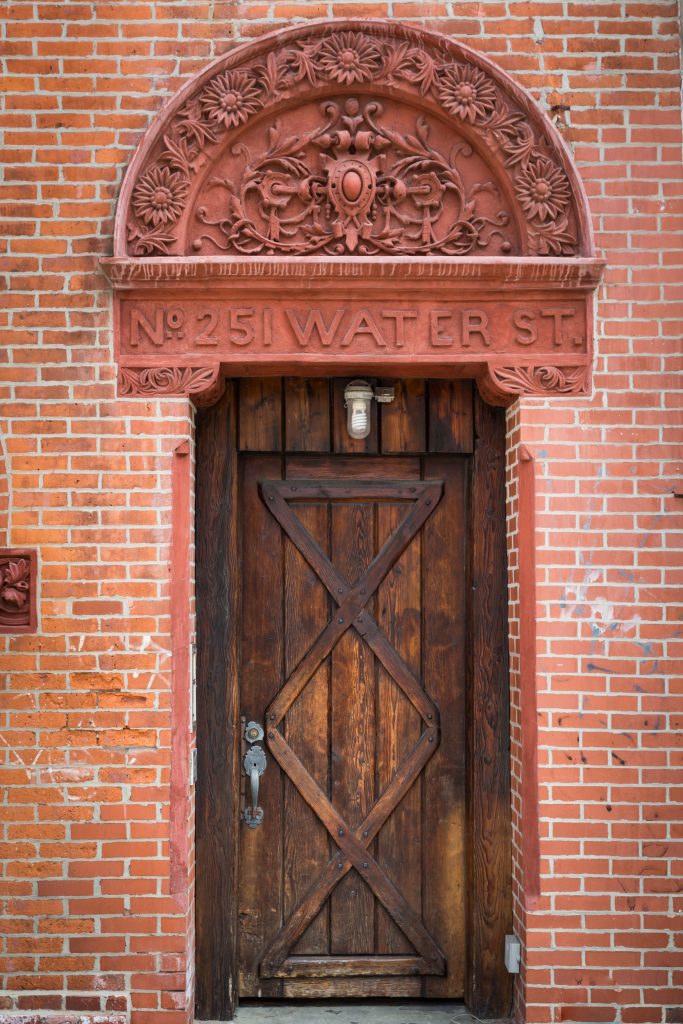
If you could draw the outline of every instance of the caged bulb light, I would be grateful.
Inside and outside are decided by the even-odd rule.
[[[374,396],[373,388],[368,382],[361,380],[353,380],[346,387],[344,391],[345,406],[347,410],[347,427],[350,437],[354,439],[363,439],[369,435],[371,422],[370,413],[370,406]]]

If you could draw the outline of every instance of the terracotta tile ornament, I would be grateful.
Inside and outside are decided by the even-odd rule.
[[[121,395],[188,395],[205,404],[218,398],[223,375],[277,374],[324,375],[333,372],[475,377],[486,400],[507,405],[517,396],[584,395],[590,390],[593,294],[602,276],[603,262],[595,258],[586,198],[570,154],[553,124],[509,76],[476,52],[445,37],[392,22],[335,20],[308,23],[276,32],[234,49],[184,85],[152,124],[128,169],[118,206],[114,257],[102,261],[116,291],[115,322]]]
[[[37,628],[36,593],[37,563],[37,552],[33,549],[14,549],[0,548],[0,634],[18,634],[35,632]]]

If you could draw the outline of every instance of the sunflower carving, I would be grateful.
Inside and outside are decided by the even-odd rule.
[[[485,120],[493,112],[496,102],[496,91],[492,83],[482,71],[469,65],[453,64],[444,68],[438,84],[438,93],[444,107],[449,112],[472,124]]]
[[[570,186],[565,174],[549,160],[542,158],[529,163],[526,169],[520,172],[515,185],[515,190],[523,209],[530,218],[541,221],[554,220],[566,209],[570,198]]]
[[[189,187],[189,181],[178,171],[173,171],[169,166],[156,166],[140,179],[133,194],[133,207],[137,216],[145,225],[154,228],[176,221],[182,212]]]
[[[200,106],[210,122],[217,122],[227,128],[235,127],[244,122],[263,105],[262,91],[254,78],[243,71],[228,71],[218,75],[206,86],[200,97]]]
[[[369,37],[354,32],[342,32],[323,41],[319,49],[317,63],[322,72],[333,80],[346,85],[369,81],[375,78],[382,65],[382,58],[379,50]]]

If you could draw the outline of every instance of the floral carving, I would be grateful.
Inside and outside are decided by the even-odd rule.
[[[438,82],[438,94],[446,110],[473,124],[484,119],[494,111],[496,103],[496,91],[493,84],[482,71],[469,65],[455,64],[444,68]]]
[[[178,396],[187,395],[200,396],[205,402],[215,401],[223,389],[223,382],[220,377],[219,366],[197,367],[137,367],[121,366],[119,378],[119,393],[124,396],[144,397],[149,396]]]
[[[249,255],[281,253],[301,255],[319,254],[430,254],[461,255],[486,248],[496,236],[502,252],[510,251],[514,235],[508,228],[511,218],[501,201],[495,181],[481,181],[468,188],[460,168],[472,154],[468,145],[455,146],[447,156],[431,146],[429,123],[419,116],[413,133],[402,133],[382,122],[383,106],[375,101],[362,105],[356,97],[349,97],[342,108],[330,101],[322,105],[319,124],[306,132],[288,135],[277,122],[270,130],[270,143],[265,154],[253,156],[243,147],[241,151],[248,161],[240,173],[212,179],[211,185],[227,194],[219,216],[213,219],[204,205],[197,210],[197,219],[209,229],[195,236],[192,249],[200,252],[207,241],[212,249]],[[482,195],[489,194],[488,213],[479,208]]]
[[[189,182],[179,171],[174,171],[168,166],[158,166],[152,168],[138,183],[133,196],[133,207],[138,217],[146,225],[150,225],[154,228],[173,222],[180,216],[189,187]]]
[[[318,68],[322,75],[334,81],[347,85],[369,81],[376,77],[382,66],[382,59],[379,49],[369,37],[353,32],[342,32],[323,40],[316,55]]]
[[[537,366],[520,366],[510,367],[490,366],[489,371],[491,377],[498,389],[507,394],[529,397],[547,397],[552,394],[577,394],[586,393],[589,375],[589,367],[585,365],[575,367]]]
[[[209,121],[218,122],[226,128],[235,127],[243,122],[263,105],[263,88],[253,76],[241,71],[228,71],[216,76],[203,91],[200,97],[200,104]]]
[[[0,632],[25,632],[35,627],[35,618],[31,591],[33,586],[32,560],[35,556],[28,552],[5,551],[0,551]]]
[[[538,159],[530,163],[520,173],[514,186],[523,208],[531,218],[541,221],[554,220],[566,209],[570,196],[569,184],[564,174],[547,159]]]
[[[1,571],[0,592],[0,600],[5,604],[10,604],[17,608],[21,608],[28,603],[29,581],[29,564],[26,559],[20,559],[15,562],[9,561]]]
[[[402,32],[400,36],[369,25],[360,29],[313,28],[257,61],[246,61],[216,74],[178,110],[133,191],[127,237],[134,255],[172,255],[178,252],[179,237],[189,237],[176,226],[186,216],[190,182],[198,169],[223,149],[225,133],[242,129],[266,107],[284,100],[294,110],[298,96],[313,102],[312,89],[340,90],[334,101],[340,111],[349,100],[348,89],[390,88],[422,98],[454,119],[454,131],[459,124],[506,167],[528,232],[520,251],[538,255],[570,255],[578,253],[570,184],[556,149],[486,70],[462,53],[456,61],[446,48],[421,43],[416,33]],[[405,196],[388,184],[388,175],[378,164],[393,152],[397,135],[385,127],[375,140],[362,139],[362,132],[374,133],[367,119],[362,128],[341,124],[333,127],[370,143],[355,156],[367,166],[359,175],[373,179],[373,204],[362,214],[354,213],[357,246],[350,244],[355,232],[342,226],[343,247],[322,240],[330,225],[323,215],[329,199],[318,161],[311,162],[310,152],[290,139],[290,152],[271,144],[269,166],[260,155],[261,168],[245,167],[250,191],[259,196],[267,226],[257,224],[240,195],[244,183],[236,183],[229,214],[219,230],[218,249],[248,253],[266,251],[266,241],[260,249],[257,235],[274,244],[272,251],[312,254],[330,252],[401,253],[459,255],[487,249],[473,206],[473,188],[460,198],[461,208],[454,221],[454,232],[437,229],[437,195],[447,205],[460,170],[447,154],[437,153],[426,140],[424,130],[399,139],[402,157],[421,158],[425,166],[410,168]],[[338,161],[347,137],[341,138],[315,144]],[[294,235],[294,210],[303,215],[304,206],[296,207],[296,199],[311,204]],[[413,230],[410,219],[419,205],[422,212],[420,230]],[[372,245],[368,243],[368,219],[373,220]],[[239,229],[241,203],[247,224]],[[249,245],[242,235],[256,232]],[[306,228],[310,232],[307,243],[300,242]],[[399,233],[401,216],[410,218]],[[367,112],[370,106],[367,95],[361,98]],[[495,245],[493,252],[509,251]]]

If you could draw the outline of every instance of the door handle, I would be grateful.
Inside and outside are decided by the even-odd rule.
[[[253,829],[262,824],[264,816],[263,809],[258,805],[260,777],[264,772],[267,765],[267,760],[264,750],[259,746],[252,746],[244,756],[244,769],[246,776],[250,779],[251,799],[251,807],[244,807],[243,818],[248,827]]]

